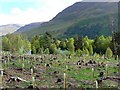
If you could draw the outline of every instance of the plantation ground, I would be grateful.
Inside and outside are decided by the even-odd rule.
[[[119,69],[119,65],[118,60],[114,60],[114,58],[108,59],[104,59],[104,57],[94,56],[84,56],[82,57],[74,56],[56,55],[26,55],[22,56],[16,55],[6,55],[3,57],[4,79],[5,88],[30,88],[31,85],[32,87],[32,81],[31,68],[33,68],[35,78],[36,82],[36,86],[39,88],[63,88],[64,80],[64,73],[66,73],[67,78],[66,80],[67,84],[67,88],[95,88],[96,86],[95,80],[96,81],[97,79],[99,87],[100,88],[117,88],[119,87],[118,83],[120,80],[118,69]],[[15,81],[9,78],[11,78],[12,77],[19,77],[26,81]],[[106,74],[106,63],[108,66],[108,77]],[[94,77],[93,79],[93,75],[92,68],[94,68]],[[24,62],[24,66],[23,64]]]

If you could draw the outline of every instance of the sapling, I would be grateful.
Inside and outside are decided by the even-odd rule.
[[[64,72],[64,87],[66,90],[66,74]]]

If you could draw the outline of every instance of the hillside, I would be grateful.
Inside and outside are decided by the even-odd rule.
[[[21,34],[27,34],[29,38],[30,37],[34,35],[42,34],[46,32],[52,33],[51,34],[55,37],[61,38],[65,37],[69,37],[77,35],[83,36],[87,35],[92,38],[93,38],[97,35],[111,35],[112,28],[111,27],[111,18],[114,18],[116,20],[114,26],[115,27],[117,27],[117,6],[118,8],[117,3],[113,2],[78,2],[68,7],[61,12],[59,13],[51,20],[49,22],[43,23],[38,27],[36,28],[32,28],[28,30],[24,30],[26,31]]]
[[[25,25],[17,30],[15,33],[21,33],[26,31],[30,29],[33,29],[38,27],[43,23],[41,22],[34,22],[36,23],[32,23]]]
[[[9,33],[13,33],[14,32],[22,26],[15,24],[9,24],[7,25],[1,25],[0,28],[0,36],[5,35]]]

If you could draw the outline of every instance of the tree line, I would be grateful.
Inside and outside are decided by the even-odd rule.
[[[112,57],[115,53],[115,48],[117,48],[116,52],[117,55],[120,54],[120,33],[118,32],[114,33],[113,36],[108,36],[106,37],[102,35],[95,38],[96,39],[91,39],[87,37],[89,36],[82,37],[78,36],[67,38],[61,39],[53,38],[51,34],[47,32],[43,35],[37,35],[33,36],[31,41],[28,40],[27,37],[23,37],[22,35],[18,34],[9,34],[5,36],[3,36],[2,41],[2,50],[5,51],[10,51],[12,53],[26,53],[30,51],[31,49],[32,54],[58,54],[75,55],[81,56],[86,55],[91,55],[98,54],[102,55],[104,54],[108,57]]]

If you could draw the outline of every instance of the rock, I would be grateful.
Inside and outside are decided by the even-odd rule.
[[[70,71],[72,69],[68,68],[67,70]]]
[[[81,60],[82,63],[85,63],[83,62],[85,61]]]
[[[31,85],[26,88],[30,90],[33,89],[33,85]],[[35,90],[40,90],[36,85]]]
[[[81,65],[81,62],[77,62],[77,65]]]
[[[96,64],[95,60],[94,62],[93,60],[93,64]]]
[[[34,76],[37,77],[41,77],[38,75]]]
[[[99,77],[103,77],[104,76],[104,72],[100,72],[99,75]]]
[[[58,83],[62,82],[62,81],[59,77],[56,81],[56,83]]]
[[[48,64],[46,64],[46,67],[50,67],[50,65]]]
[[[102,79],[97,79],[98,84],[101,84],[102,83]]]
[[[85,66],[88,66],[88,63],[85,63]]]
[[[52,73],[57,74],[59,73],[59,71],[55,71]]]
[[[12,63],[12,65],[15,65],[15,63]]]
[[[93,64],[91,59],[88,63],[89,64]]]
[[[17,68],[16,70],[18,71],[22,71],[22,68]]]

